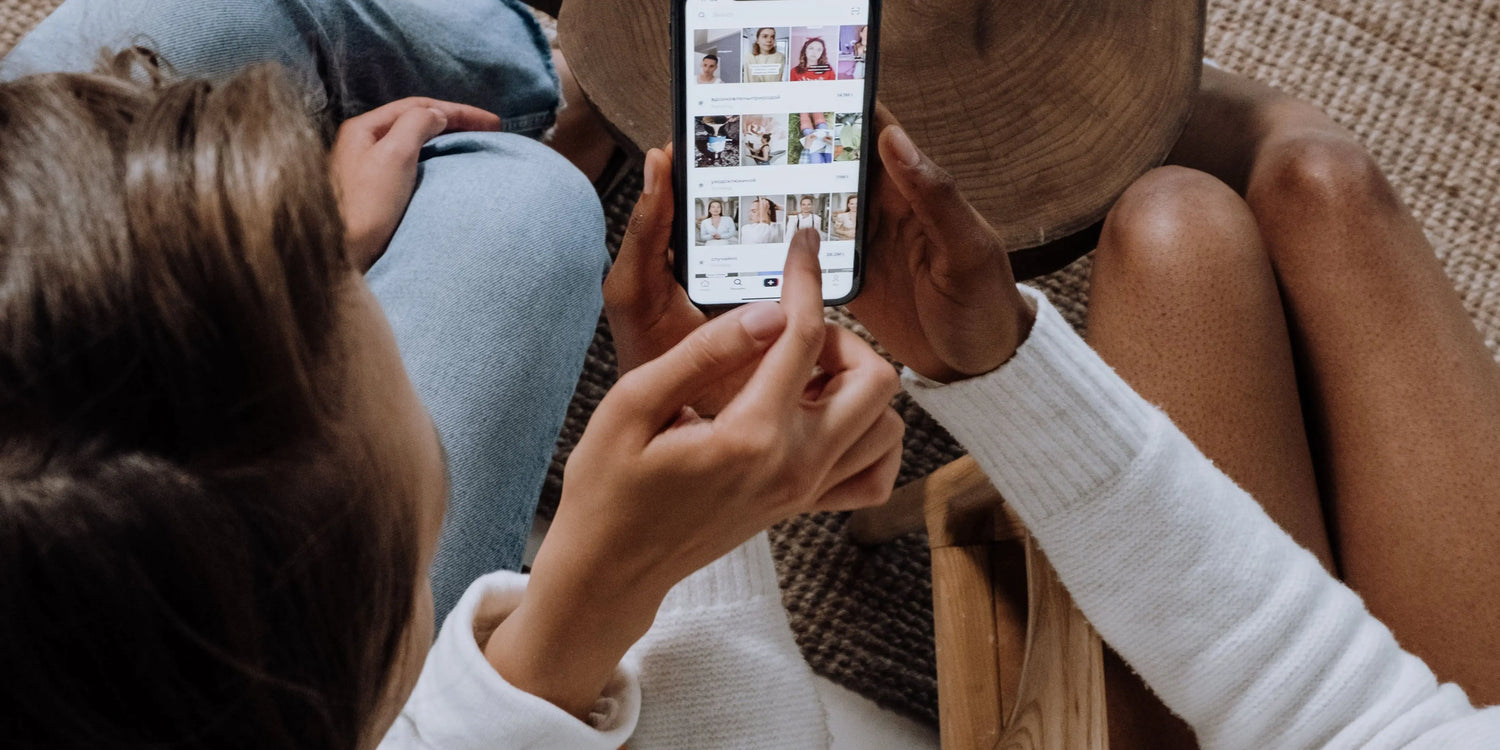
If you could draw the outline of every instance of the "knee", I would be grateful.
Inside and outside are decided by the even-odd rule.
[[[1373,213],[1401,210],[1401,203],[1371,154],[1350,135],[1339,129],[1308,129],[1267,143],[1258,155],[1247,190],[1247,200],[1257,216],[1274,221],[1281,218],[1296,221],[1308,216],[1368,216]]]
[[[496,133],[458,133],[438,137],[423,149],[419,181],[406,213],[386,253],[367,274],[367,279],[388,310],[400,310],[413,321],[464,320],[466,332],[452,334],[471,342],[475,356],[487,356],[491,338],[502,334],[515,339],[514,349],[576,348],[580,356],[593,332],[602,306],[601,283],[608,262],[602,208],[588,180],[564,159],[542,145],[521,136]]]
[[[1179,167],[1164,167],[1149,172],[1132,184],[1116,203],[1106,219],[1095,259],[1096,273],[1136,276],[1157,281],[1191,274],[1224,273],[1227,266],[1242,265],[1247,262],[1261,262],[1263,258],[1253,214],[1243,200],[1228,186],[1206,173]]]
[[[589,180],[561,155],[546,146],[523,136],[495,133],[466,133],[443,137],[431,144],[423,166],[431,173],[442,173],[444,184],[454,186],[438,199],[452,202],[444,213],[481,233],[474,244],[503,262],[523,264],[535,282],[551,296],[596,297],[608,261],[602,205]]]

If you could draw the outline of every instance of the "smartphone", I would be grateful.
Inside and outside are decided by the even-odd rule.
[[[792,235],[806,227],[819,232],[824,304],[839,305],[854,299],[862,285],[868,158],[873,147],[879,12],[879,0],[673,0],[675,249],[675,271],[693,303],[707,308],[780,298],[783,267]]]

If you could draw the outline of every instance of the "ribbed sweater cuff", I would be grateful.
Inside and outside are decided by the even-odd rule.
[[[911,396],[940,422],[974,456],[1004,498],[1028,522],[1045,519],[1091,497],[1129,466],[1165,416],[1141,398],[1084,342],[1040,292],[1021,285],[1022,294],[1036,307],[1036,323],[1012,359],[991,373],[943,386],[907,369],[902,379]]]
[[[658,611],[658,615],[728,605],[743,606],[746,601],[762,596],[780,597],[779,585],[767,535],[764,531],[741,546],[699,570],[670,590]]]

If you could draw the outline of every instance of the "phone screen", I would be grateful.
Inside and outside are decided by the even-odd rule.
[[[864,167],[871,138],[875,59],[871,0],[681,0],[678,78],[678,249],[687,248],[677,267],[692,300],[700,305],[728,305],[779,298],[786,253],[794,233],[811,228],[820,236],[824,298],[830,304],[842,304],[858,292],[863,216]]]

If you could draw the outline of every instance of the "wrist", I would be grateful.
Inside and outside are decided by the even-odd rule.
[[[380,239],[368,232],[357,230],[351,230],[346,233],[345,243],[346,249],[346,255],[350,264],[358,273],[363,274],[369,271],[385,250],[385,240]]]
[[[975,377],[992,372],[1011,360],[1028,339],[1037,319],[1037,312],[1032,303],[1013,286],[1013,312],[1008,325],[1003,328],[1001,349],[1002,355],[996,365],[979,373],[974,373],[969,377]]]
[[[985,340],[989,343],[982,349],[982,357],[944,357],[933,365],[925,368],[911,367],[916,373],[936,383],[947,384],[985,375],[995,371],[1011,360],[1028,338],[1036,320],[1036,310],[1016,286],[1011,284],[999,323],[982,325],[969,334],[959,330],[950,332],[969,340]],[[967,351],[973,351],[979,347],[963,347]]]
[[[585,721],[627,652],[650,628],[661,599],[634,593],[619,592],[584,581],[574,583],[562,576],[538,576],[534,574],[520,605],[501,623],[481,646],[487,661],[511,685],[546,700]]]

